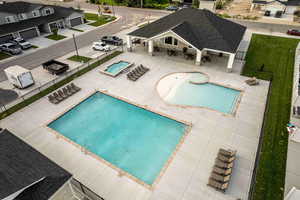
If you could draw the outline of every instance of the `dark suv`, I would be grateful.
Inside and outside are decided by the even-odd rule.
[[[121,38],[114,36],[103,36],[101,39],[101,41],[107,43],[105,44],[109,44],[119,46],[123,44],[123,40]]]

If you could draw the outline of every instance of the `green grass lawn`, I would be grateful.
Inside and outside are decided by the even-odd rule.
[[[288,136],[286,126],[289,121],[290,113],[293,78],[294,62],[295,48],[300,40],[261,35],[253,35],[251,41],[246,58],[246,64],[242,75],[251,76],[249,77],[255,76],[261,79],[268,80],[272,80],[272,84],[269,93],[270,93],[269,104],[268,102],[265,118],[265,126],[263,130],[263,134],[262,149],[260,153],[260,159],[254,189],[254,200],[282,200],[284,193],[285,176],[287,152]],[[265,66],[263,72],[259,71],[263,63]]]
[[[0,52],[0,60],[3,60],[10,57],[12,56],[3,52]]]
[[[79,32],[85,32],[83,30],[71,27],[70,30],[73,30]]]
[[[89,25],[94,26],[100,26],[107,23],[112,21],[116,19],[116,17],[111,16],[107,15],[103,15],[99,16],[97,14],[91,13],[85,13],[85,19],[94,21],[96,22],[89,23]]]
[[[85,63],[93,59],[89,57],[81,56],[74,55],[70,57],[67,59],[72,61],[79,62],[84,62]]]
[[[30,47],[34,49],[39,48],[38,46],[34,45],[33,45]]]
[[[48,36],[45,37],[52,40],[57,40],[55,41],[61,40],[67,37],[62,35],[56,34],[58,35],[52,34]]]
[[[92,70],[100,65],[117,56],[121,54],[123,52],[117,51],[91,64],[87,67],[82,69],[63,80],[44,90],[20,103],[13,106],[0,114],[0,120],[27,106],[41,98],[47,95],[57,89],[67,84],[75,79],[80,76]]]

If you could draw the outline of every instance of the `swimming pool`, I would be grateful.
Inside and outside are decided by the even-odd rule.
[[[200,107],[204,107],[215,110],[225,113],[229,114],[233,114],[236,108],[237,103],[241,93],[241,91],[216,84],[208,82],[208,76],[201,73],[175,73],[165,77],[158,83],[157,88],[160,95],[165,101],[171,104],[178,105]]]
[[[48,126],[72,141],[78,144],[99,157],[110,163],[117,168],[125,172],[148,185],[152,185],[170,160],[170,158],[176,148],[182,141],[183,137],[187,131],[189,126],[183,123],[163,116],[118,99],[100,92],[96,92],[85,100],[49,124]]]
[[[132,64],[128,62],[124,61],[120,61],[116,63],[114,63],[108,66],[105,70],[101,71],[102,72],[108,75],[113,76],[114,76],[114,77],[118,75],[125,69],[131,66]]]

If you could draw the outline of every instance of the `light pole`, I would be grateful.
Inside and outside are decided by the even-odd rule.
[[[75,34],[73,34],[73,39],[76,53],[77,57],[79,56],[77,45],[75,38]]]
[[[143,0],[141,0],[141,8],[143,8]]]

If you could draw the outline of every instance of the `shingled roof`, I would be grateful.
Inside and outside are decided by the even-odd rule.
[[[71,178],[71,174],[56,164],[40,153],[7,130],[0,132],[0,200],[34,183],[36,183],[25,190],[14,199],[21,200],[25,199],[38,200],[45,200],[52,196],[65,182]]]
[[[40,4],[25,2],[21,1],[18,1],[14,2],[9,2],[0,4],[0,12],[6,13],[17,14],[25,13],[30,12],[34,10],[44,6],[45,5]]]
[[[185,8],[166,16],[128,34],[128,35],[146,38],[151,38],[155,36],[168,31],[172,31],[176,34],[195,47],[200,50],[206,48],[228,52],[234,53],[236,52],[246,30],[246,27],[228,20],[222,18],[216,15],[210,11],[205,9]]]
[[[52,22],[69,17],[69,16],[75,12],[82,12],[81,10],[77,10],[71,7],[68,7],[70,8],[52,5],[37,4],[25,2],[14,2],[2,4],[0,4],[0,13],[3,12],[15,14],[33,11],[33,10],[44,7],[45,6],[49,6],[53,8],[54,9],[54,13],[50,15],[37,17],[24,20],[17,22],[6,24],[0,25],[0,35],[4,35],[6,34],[15,32],[34,27],[44,24]]]

